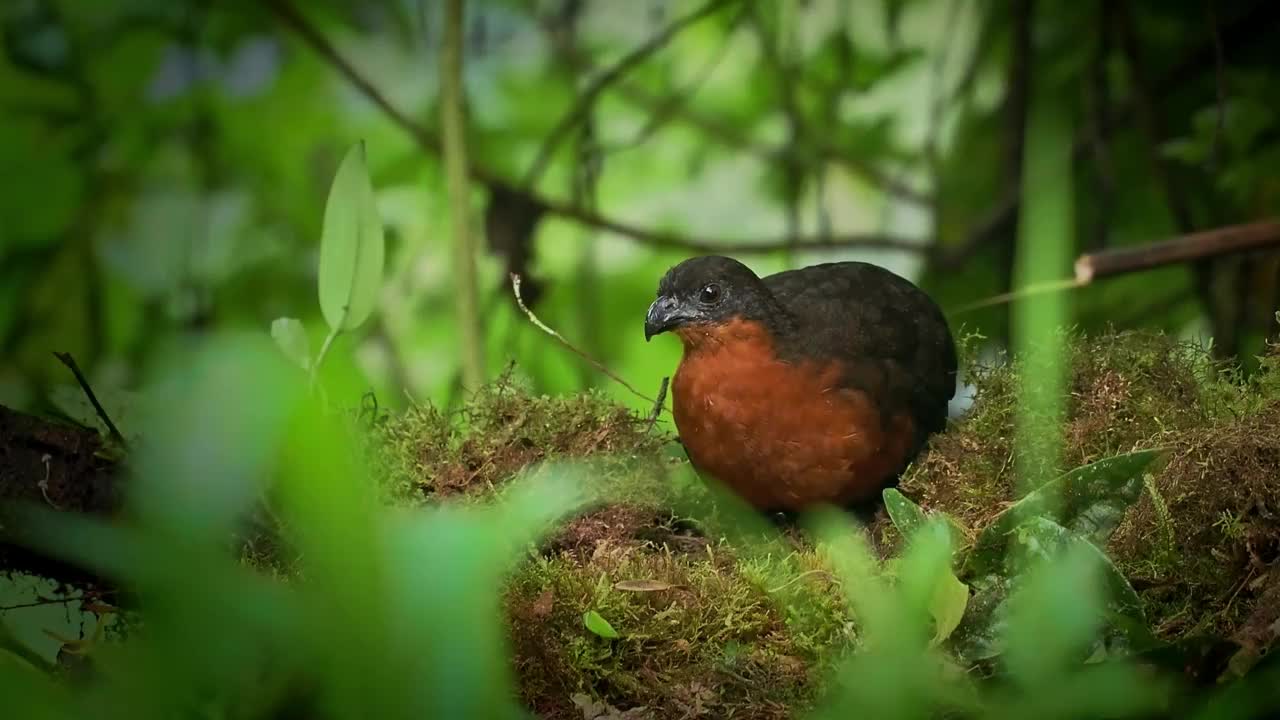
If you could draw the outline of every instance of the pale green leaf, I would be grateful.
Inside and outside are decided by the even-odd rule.
[[[621,637],[618,633],[607,620],[594,610],[590,610],[583,614],[583,621],[586,628],[594,634],[600,637],[608,639],[615,639]]]
[[[273,321],[271,327],[271,334],[277,345],[287,356],[304,370],[309,370],[311,363],[311,357],[309,340],[302,322],[295,318],[281,317]]]
[[[325,208],[320,250],[318,291],[321,309],[326,321],[334,331],[349,331],[361,325],[374,309],[383,276],[385,237],[366,163],[364,142],[359,142],[349,150],[336,172]]]
[[[961,581],[949,569],[939,575],[930,603],[929,610],[935,625],[935,633],[932,643],[936,645],[948,639],[959,625],[967,608],[969,600],[969,587]]]
[[[908,538],[927,521],[924,512],[913,502],[896,489],[887,487],[882,493],[886,510],[892,521],[904,538]]]

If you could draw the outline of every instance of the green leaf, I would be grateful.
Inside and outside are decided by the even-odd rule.
[[[891,519],[904,538],[910,538],[926,521],[926,517],[921,508],[895,488],[886,488],[882,493],[886,509]]]
[[[281,317],[273,321],[271,327],[271,334],[277,345],[286,355],[304,370],[309,370],[311,363],[311,358],[309,340],[304,327],[300,320],[293,318]]]
[[[374,308],[382,280],[385,246],[385,237],[366,164],[364,144],[362,140],[349,150],[339,167],[333,180],[325,209],[319,260],[319,300],[325,320],[335,332],[354,330],[366,320]]]
[[[970,662],[1000,656],[1006,647],[1011,608],[1010,598],[1022,590],[1028,576],[1023,571],[1046,571],[1052,574],[1066,571],[1056,566],[1068,553],[1095,568],[1098,573],[1097,589],[1101,591],[1095,620],[1076,619],[1091,627],[1096,623],[1104,626],[1106,643],[1127,652],[1145,651],[1157,644],[1149,629],[1141,600],[1123,574],[1098,546],[1046,517],[1032,517],[1014,529],[1009,537],[1018,552],[1009,554],[1006,564],[998,574],[989,575],[975,582],[974,609],[958,634],[959,655]],[[1068,593],[1084,590],[1072,585]],[[1065,622],[1063,614],[1059,613],[1059,624]]]
[[[615,639],[621,637],[618,633],[607,620],[594,610],[589,610],[583,614],[583,621],[586,628],[594,634],[600,637],[608,639]]]
[[[1142,489],[1142,472],[1158,454],[1160,450],[1144,450],[1108,458],[1076,468],[1031,492],[998,516],[979,536],[968,558],[966,575],[980,576],[996,572],[1004,563],[1011,533],[1022,523],[1032,517],[1043,516],[1051,519],[1075,535],[1086,537],[1098,544],[1104,543],[1121,519],[1125,511],[1138,497]]]
[[[969,587],[961,581],[949,569],[939,575],[929,606],[930,613],[934,620],[935,632],[932,644],[936,645],[948,639],[959,625],[968,606],[969,598]]]

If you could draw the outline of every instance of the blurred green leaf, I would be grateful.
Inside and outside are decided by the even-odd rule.
[[[966,574],[978,577],[998,571],[1004,562],[1011,533],[1024,521],[1040,515],[1051,518],[1074,534],[1087,537],[1096,542],[1104,542],[1122,518],[1125,511],[1138,497],[1142,489],[1142,472],[1159,454],[1159,450],[1144,450],[1100,460],[1074,469],[1028,494],[1003,512],[982,531],[967,559]]]
[[[970,592],[968,586],[962,582],[949,570],[939,574],[930,606],[930,612],[934,620],[935,630],[932,644],[936,645],[948,639],[959,625],[968,606]]]
[[[618,633],[606,619],[594,610],[587,610],[583,616],[583,621],[586,628],[594,634],[602,638],[611,639],[615,639],[621,637]]]
[[[281,317],[273,321],[271,327],[271,334],[277,345],[291,360],[304,370],[309,370],[311,365],[310,343],[304,327],[301,321],[295,318]]]
[[[365,157],[365,146],[362,140],[351,147],[338,168],[331,186],[325,210],[320,249],[319,274],[319,296],[321,308],[327,323],[334,332],[347,331],[357,328],[366,320],[375,307],[382,280],[385,248],[384,230],[378,211]]]

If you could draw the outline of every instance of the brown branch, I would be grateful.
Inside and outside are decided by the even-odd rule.
[[[639,243],[655,247],[714,253],[767,253],[794,246],[804,249],[893,249],[916,253],[928,252],[927,246],[917,241],[877,235],[822,236],[807,238],[776,238],[759,241],[726,241],[682,235],[635,226],[603,216],[587,208],[516,188],[487,168],[472,163],[469,169],[472,177],[490,189],[501,188],[553,213],[596,229],[612,232]],[[411,135],[423,150],[435,154],[440,153],[440,138],[397,108],[337,50],[297,9],[290,0],[265,0],[268,6],[286,26],[293,30],[318,54],[328,62],[401,128]]]
[[[1140,246],[1119,248],[1081,255],[1075,263],[1076,280],[1087,283],[1098,279],[1175,264],[1259,250],[1280,245],[1280,217],[1178,236],[1167,240]]]
[[[931,247],[920,241],[904,237],[879,234],[858,234],[788,238],[762,238],[758,240],[737,240],[717,238],[701,238],[635,226],[605,217],[578,206],[547,199],[544,204],[547,210],[556,214],[624,237],[652,247],[703,253],[742,254],[759,254],[794,248],[803,250],[848,248],[897,250],[922,254],[931,253]]]
[[[989,241],[1001,235],[998,230],[1013,218],[1021,205],[1022,189],[1019,185],[998,200],[973,230],[953,249],[939,249],[935,255],[941,262],[950,263],[963,262]],[[1240,47],[1256,42],[1268,41],[1277,28],[1276,16],[1269,13],[1270,5],[1263,3],[1245,9],[1224,26],[1218,29],[1218,42],[1229,47]],[[1210,42],[1189,53],[1151,88],[1153,96],[1158,97],[1175,89],[1185,82],[1188,75],[1200,72],[1206,64],[1213,62],[1214,48]],[[1084,126],[1075,135],[1072,150],[1072,161],[1077,160],[1088,152],[1095,135],[1101,133],[1094,128]],[[1124,127],[1136,110],[1136,102],[1130,101],[1117,105],[1112,116],[1110,129]]]
[[[574,127],[583,123],[599,95],[656,52],[666,46],[682,31],[726,6],[735,0],[711,0],[700,8],[676,20],[599,74],[593,82],[577,97],[573,106],[550,131],[526,173],[523,184],[526,188],[534,186],[545,170],[556,149]]]
[[[81,388],[93,406],[97,414],[107,427],[110,436],[122,447],[128,447],[128,443],[116,426],[105,409],[100,403],[88,381],[81,371],[73,357],[69,353],[55,352],[53,354],[72,372]]]

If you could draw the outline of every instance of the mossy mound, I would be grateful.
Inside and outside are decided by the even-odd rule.
[[[1117,454],[1145,448],[1166,448],[1165,460],[1148,470],[1146,490],[1109,541],[1108,551],[1139,592],[1158,638],[1169,641],[1191,636],[1233,637],[1267,587],[1248,584],[1280,558],[1280,354],[1264,358],[1259,373],[1247,378],[1212,361],[1206,349],[1162,335],[1130,332],[1088,337],[1073,335],[1068,340],[1068,387],[1059,472]],[[1014,477],[1019,362],[994,362],[971,366],[967,376],[976,388],[973,410],[933,440],[929,450],[903,477],[899,488],[926,508],[951,515],[972,539],[1018,497]],[[882,516],[875,528],[880,547],[893,547],[893,527]]]
[[[671,435],[595,393],[542,398],[505,379],[481,391],[454,417],[420,407],[381,425],[385,476],[398,495],[412,502],[484,498],[510,478],[547,460],[585,463],[610,500],[565,523],[515,571],[506,588],[507,621],[523,698],[542,718],[701,717],[777,718],[794,716],[821,691],[826,672],[855,639],[852,619],[823,561],[806,542],[788,533],[779,553],[750,555],[709,529],[716,526],[700,515],[696,526],[675,509],[707,505],[710,497],[691,473]],[[1277,573],[1268,571],[1280,554],[1280,356],[1267,358],[1257,374],[1247,380],[1214,364],[1204,349],[1156,334],[1122,333],[1069,339],[1069,376],[1059,471],[1139,448],[1167,448],[1164,459],[1148,469],[1147,489],[1112,537],[1108,550],[1143,599],[1151,626],[1162,640],[1202,636],[1229,638],[1252,626]],[[972,539],[1018,497],[1014,475],[1020,364],[1013,362],[969,363],[964,373],[977,390],[972,410],[952,424],[902,477],[900,489],[927,510],[944,511]],[[887,555],[896,551],[896,533],[882,512],[869,529],[874,545]],[[618,631],[619,638],[600,637],[583,619],[592,611]]]
[[[390,451],[378,453],[384,483],[396,497],[411,502],[463,497],[482,498],[527,469],[545,461],[589,461],[601,482],[627,478],[629,488],[638,492],[652,488],[651,476],[642,481],[633,477],[636,473],[648,476],[661,467],[670,438],[654,429],[651,423],[612,402],[602,393],[592,391],[570,396],[535,395],[509,374],[478,390],[456,413],[449,415],[432,406],[416,405],[377,428],[380,448]]]

